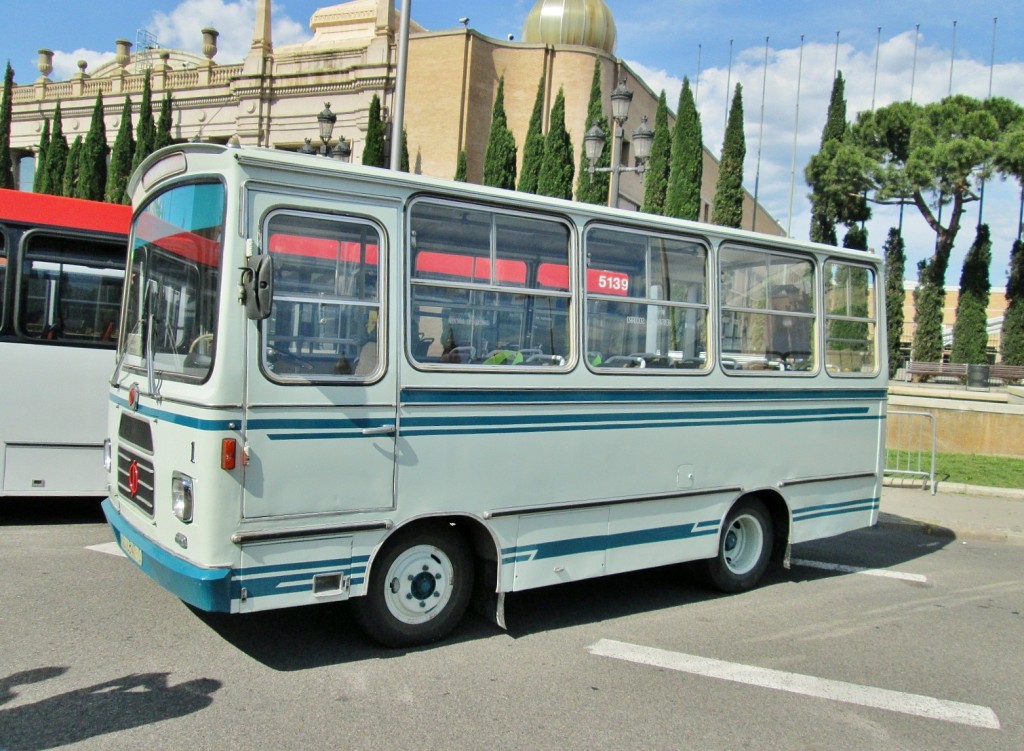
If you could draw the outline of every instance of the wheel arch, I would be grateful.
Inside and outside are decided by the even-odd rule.
[[[764,505],[769,514],[771,520],[773,533],[771,560],[776,563],[783,562],[788,558],[791,528],[791,513],[789,505],[784,497],[777,489],[769,488],[762,488],[743,493],[734,501],[733,506],[749,499],[757,499]]]

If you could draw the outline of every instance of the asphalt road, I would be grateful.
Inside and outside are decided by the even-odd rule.
[[[0,513],[0,751],[59,748],[178,749],[661,749],[1024,749],[1024,580],[1024,546],[929,537],[907,529],[881,527],[794,548],[795,567],[773,571],[763,587],[739,596],[721,596],[704,591],[680,566],[511,595],[507,600],[508,633],[472,614],[449,642],[405,652],[379,649],[357,633],[345,604],[245,616],[213,617],[192,611],[141,575],[126,559],[110,553],[110,535],[94,502],[3,502]]]

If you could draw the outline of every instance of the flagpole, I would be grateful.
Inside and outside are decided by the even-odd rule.
[[[804,35],[802,34],[800,38],[800,46],[796,95],[796,100],[794,130],[791,169],[791,179],[789,197],[787,228],[787,236],[792,237],[792,229],[793,207],[795,188],[795,182],[800,111],[800,100],[802,73],[802,65],[804,46]]]

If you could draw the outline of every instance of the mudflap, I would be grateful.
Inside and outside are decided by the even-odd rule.
[[[496,591],[497,573],[497,561],[478,560],[476,570],[473,595],[471,603],[473,610],[481,615],[501,629],[507,631],[504,606],[505,593]]]

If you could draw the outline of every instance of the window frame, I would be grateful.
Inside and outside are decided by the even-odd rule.
[[[403,256],[406,329],[403,334],[405,356],[414,369],[427,372],[467,373],[567,373],[573,370],[579,357],[576,340],[578,295],[575,288],[577,236],[574,223],[561,215],[435,195],[422,195],[411,198],[406,207],[406,240]],[[565,337],[568,349],[567,356],[545,353],[562,361],[558,363],[533,365],[514,358],[512,362],[437,362],[418,359],[414,350],[413,327],[419,316],[415,313],[413,289],[417,287],[466,291],[469,295],[482,294],[523,296],[535,300],[543,298],[565,301],[564,315],[566,320]],[[422,205],[484,213],[490,216],[489,244],[487,260],[493,282],[468,281],[464,282],[440,279],[417,279],[413,265],[414,241],[414,210]],[[545,222],[565,230],[565,257],[568,284],[564,290],[534,286],[502,284],[495,277],[500,263],[508,258],[500,253],[497,222],[499,217]],[[538,257],[539,265],[552,262]],[[472,301],[468,307],[477,307]]]
[[[260,237],[264,253],[274,259],[275,288],[271,316],[261,321],[259,327],[259,369],[265,378],[276,385],[289,386],[305,386],[313,384],[348,386],[364,386],[380,381],[388,369],[387,273],[388,235],[380,222],[369,216],[352,213],[338,213],[309,207],[277,206],[267,211],[260,220]],[[296,217],[369,228],[377,237],[377,259],[376,302],[357,300],[338,295],[316,299],[311,292],[308,299],[288,300],[296,305],[324,303],[341,307],[348,306],[368,309],[367,318],[374,309],[377,315],[376,322],[377,362],[371,372],[361,374],[353,373],[277,373],[268,366],[267,354],[269,347],[268,327],[279,299],[294,297],[296,295],[280,295],[277,290],[278,263],[270,247],[270,223],[279,216]],[[337,284],[338,276],[336,267],[334,279]],[[288,359],[301,357],[289,354]]]
[[[718,246],[716,256],[717,269],[716,310],[718,317],[715,328],[718,368],[728,376],[745,377],[767,376],[772,378],[787,377],[809,378],[816,377],[823,367],[822,341],[823,277],[820,258],[811,253],[803,253],[795,249],[770,248],[739,242],[724,240]],[[777,310],[769,307],[757,308],[725,304],[723,256],[731,250],[761,254],[769,258],[778,258],[808,264],[813,275],[809,288],[815,297],[810,312]],[[724,328],[729,313],[736,313],[765,316],[766,320],[788,316],[812,322],[809,343],[813,347],[814,365],[809,369],[779,369],[767,367],[761,369],[725,368],[725,361],[731,357],[725,346]],[[766,355],[773,350],[765,350],[765,365],[769,362]],[[769,262],[769,279],[771,266]]]
[[[879,339],[881,303],[878,282],[880,274],[877,266],[860,262],[854,259],[832,256],[828,256],[822,259],[821,281],[822,313],[822,329],[823,349],[822,366],[830,377],[839,379],[858,378],[875,378],[881,373],[882,352],[879,345]],[[872,317],[865,318],[857,316],[837,315],[830,314],[826,302],[826,296],[828,291],[825,287],[828,277],[827,271],[830,264],[838,264],[867,271],[873,278],[873,305],[869,306],[869,312],[873,313]],[[872,341],[874,368],[869,371],[834,371],[828,367],[829,323],[832,319],[854,323],[864,323],[874,326],[874,335]]]
[[[665,367],[606,367],[602,364],[594,365],[589,356],[585,358],[588,370],[598,375],[654,375],[659,376],[674,375],[699,376],[708,374],[713,370],[712,334],[711,329],[714,324],[714,291],[711,284],[713,248],[708,238],[699,235],[681,234],[658,230],[616,225],[603,222],[593,222],[587,226],[583,234],[583,256],[589,260],[589,238],[592,232],[602,230],[618,232],[644,238],[646,251],[650,253],[651,241],[655,239],[693,244],[703,250],[704,303],[695,303],[626,295],[591,293],[587,285],[589,262],[581,270],[581,281],[580,285],[583,313],[584,351],[591,352],[590,301],[600,301],[672,308],[690,311],[704,311],[705,317],[705,361],[701,368]],[[645,258],[646,290],[650,290],[650,267]],[[642,357],[652,353],[617,355],[613,357]]]

